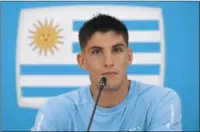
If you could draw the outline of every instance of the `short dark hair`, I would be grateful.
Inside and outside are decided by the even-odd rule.
[[[118,34],[122,35],[128,47],[128,37],[129,39],[127,27],[118,19],[112,16],[104,14],[97,14],[97,15],[85,22],[81,28],[79,32],[79,41],[81,50],[83,50],[85,47],[89,39],[91,39],[92,35],[97,32],[105,33],[109,31],[112,31]]]

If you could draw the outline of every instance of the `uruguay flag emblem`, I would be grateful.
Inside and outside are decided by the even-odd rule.
[[[33,8],[21,10],[20,14],[18,30],[16,54],[16,86],[18,105],[21,107],[38,108],[50,97],[65,93],[80,87],[90,84],[88,73],[78,66],[76,56],[80,50],[78,39],[78,32],[83,23],[98,13],[103,13],[112,15],[121,20],[127,26],[129,33],[129,47],[133,48],[134,56],[133,64],[128,69],[128,73],[129,79],[141,81],[145,83],[162,86],[164,82],[165,48],[164,43],[164,29],[162,11],[160,8],[129,6],[107,5],[79,5],[77,6],[60,6],[40,8]]]

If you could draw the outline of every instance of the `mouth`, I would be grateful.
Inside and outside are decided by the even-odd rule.
[[[107,71],[109,72],[105,72],[101,74],[105,76],[106,75],[117,75],[118,73],[114,71]]]

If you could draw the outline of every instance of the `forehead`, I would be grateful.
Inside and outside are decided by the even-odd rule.
[[[86,48],[86,49],[94,46],[98,46],[103,48],[104,47],[111,47],[116,44],[119,44],[120,43],[125,45],[126,47],[126,43],[122,34],[119,34],[115,32],[111,31],[105,33],[99,32],[94,33],[90,39],[88,41],[85,48]]]

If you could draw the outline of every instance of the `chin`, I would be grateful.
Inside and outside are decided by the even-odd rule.
[[[119,83],[114,82],[116,83],[107,83],[106,87],[103,89],[106,91],[117,91],[120,87],[120,83],[118,82]]]

